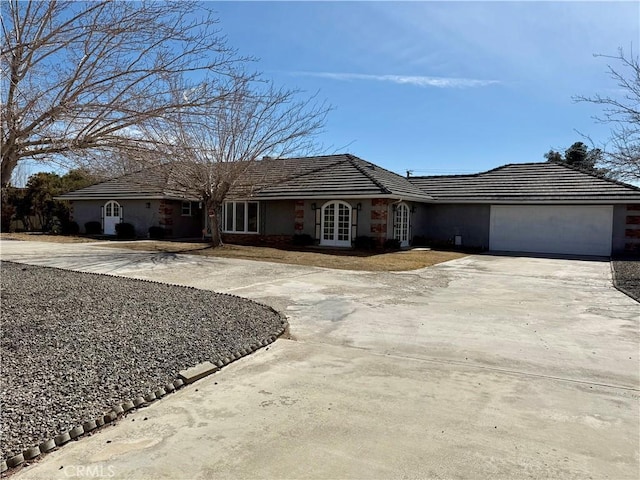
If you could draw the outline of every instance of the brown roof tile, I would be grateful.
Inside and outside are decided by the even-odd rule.
[[[510,164],[483,173],[468,175],[412,177],[409,181],[440,203],[511,203],[557,202],[564,203],[588,203],[614,202],[619,203],[640,201],[640,188],[615,181],[601,178],[561,164],[550,162]]]

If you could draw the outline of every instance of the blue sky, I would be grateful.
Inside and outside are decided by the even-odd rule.
[[[640,2],[520,2],[215,2],[210,5],[218,12],[222,32],[240,53],[260,58],[256,68],[280,85],[318,94],[334,106],[320,140],[328,153],[347,151],[402,174],[409,168],[417,175],[472,173],[511,163],[543,161],[543,154],[550,149],[563,149],[582,139],[576,129],[598,142],[607,140],[609,128],[591,119],[600,111],[596,106],[572,101],[572,95],[620,94],[607,74],[607,59],[593,57],[594,53],[615,54],[618,47],[640,49]]]

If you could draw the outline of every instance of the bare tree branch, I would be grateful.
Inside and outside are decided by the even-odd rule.
[[[80,3],[52,0],[47,2],[7,0],[1,6],[1,32],[3,40],[1,50],[1,183],[6,186],[14,169],[22,159],[45,161],[76,159],[79,154],[97,155],[97,150],[112,151],[124,149],[141,150],[149,147],[151,143],[140,135],[148,123],[171,122],[179,112],[189,108],[193,112],[219,100],[212,95],[178,95],[174,90],[178,76],[186,92],[205,84],[214,86],[241,72],[248,59],[238,57],[219,34],[214,14],[200,3],[189,0],[178,2],[157,2],[145,0],[134,2],[97,1]]]
[[[618,66],[607,65],[609,77],[617,84],[619,94],[608,96],[597,94],[593,96],[575,96],[574,100],[580,102],[587,102],[602,106],[602,114],[594,118],[598,121],[611,125],[611,137],[608,143],[601,147],[604,154],[602,165],[611,171],[617,177],[625,180],[640,181],[640,63],[639,58],[631,48],[628,57],[620,47],[616,56],[596,54],[596,56],[617,62]]]
[[[250,79],[237,77],[226,84],[220,84],[215,96],[224,100],[184,113],[167,130],[164,124],[145,133],[165,152],[155,157],[169,159],[171,166],[165,179],[178,189],[203,200],[211,221],[212,241],[215,246],[221,244],[220,227],[220,216],[222,206],[230,191],[238,192],[248,198],[262,182],[254,167],[264,156],[283,157],[295,154],[304,155],[318,150],[318,146],[314,140],[324,127],[326,117],[331,108],[326,103],[317,101],[316,96],[300,100],[301,91],[282,89],[256,78]]]

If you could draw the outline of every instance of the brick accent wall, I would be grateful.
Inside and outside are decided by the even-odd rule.
[[[388,210],[389,199],[371,199],[371,219],[370,234],[375,239],[378,246],[382,246],[387,238]]]
[[[625,251],[628,252],[640,253],[640,205],[627,205],[625,228]]]

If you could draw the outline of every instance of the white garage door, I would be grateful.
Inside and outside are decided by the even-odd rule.
[[[564,205],[534,206],[515,206],[493,205],[491,209],[490,222],[490,249],[497,251],[509,251],[566,254],[610,256],[612,247],[613,206],[568,206]]]

